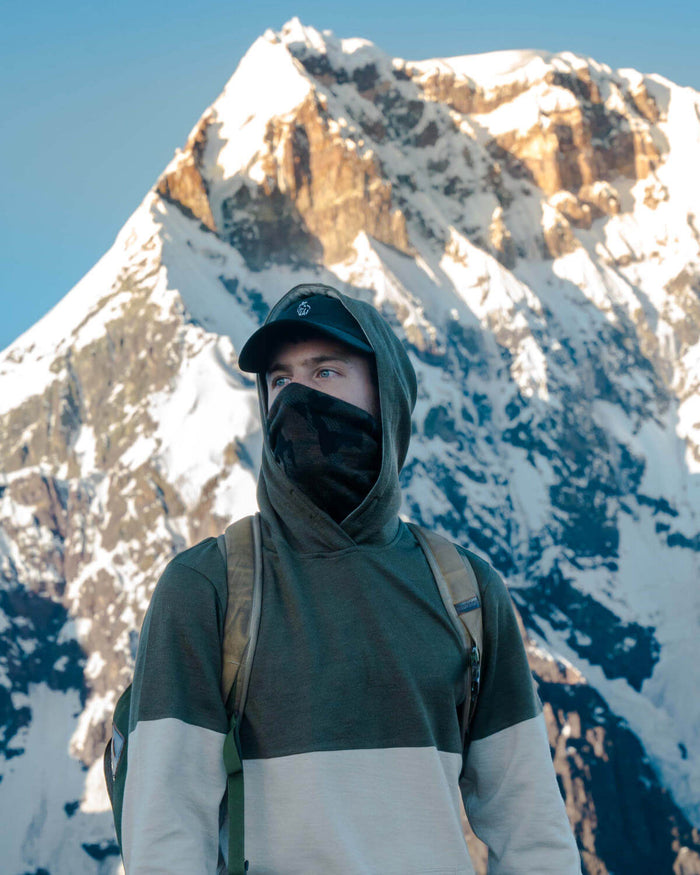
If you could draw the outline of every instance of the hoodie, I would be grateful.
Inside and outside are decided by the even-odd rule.
[[[316,284],[295,287],[271,310],[268,321],[292,301],[317,293],[335,296],[357,320],[375,353],[381,422],[381,461],[376,481],[359,505],[343,520],[336,522],[287,478],[265,434],[258,492],[263,538],[263,592],[261,616],[240,736],[245,778],[245,842],[252,875],[326,875],[472,875],[473,870],[462,831],[459,806],[462,799],[475,832],[489,845],[490,873],[531,872],[565,875],[581,871],[578,857],[554,775],[544,723],[508,594],[498,575],[485,562],[464,551],[476,571],[482,595],[484,634],[481,693],[467,740],[462,739],[459,716],[466,700],[465,655],[420,547],[397,513],[401,502],[399,474],[407,454],[416,392],[416,376],[402,345],[374,308]],[[126,872],[211,873],[224,869],[227,833],[222,804],[226,783],[221,751],[229,720],[219,690],[226,584],[225,569],[213,538],[174,558],[156,587],[141,636],[132,696],[129,759],[122,825]],[[268,416],[265,382],[257,380],[262,421]]]

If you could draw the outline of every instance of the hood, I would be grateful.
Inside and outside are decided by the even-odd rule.
[[[292,289],[269,312],[266,323],[275,318],[276,314],[295,301],[313,294],[321,294],[338,299],[358,322],[374,352],[376,361],[382,437],[381,467],[376,482],[361,504],[339,524],[318,507],[289,480],[273,455],[265,426],[263,430],[262,463],[258,483],[258,501],[264,525],[275,539],[281,537],[299,553],[330,552],[361,544],[383,545],[390,542],[396,535],[399,523],[398,512],[401,501],[399,474],[405,460],[411,435],[411,416],[416,400],[416,375],[404,348],[386,322],[372,306],[344,295],[331,287],[321,284],[301,284]],[[267,392],[264,377],[257,376],[261,421],[265,424],[267,416]]]

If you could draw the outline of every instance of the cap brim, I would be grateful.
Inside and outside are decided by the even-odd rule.
[[[242,371],[264,375],[275,347],[291,335],[293,336],[294,329],[310,330],[339,341],[361,352],[373,354],[373,350],[368,343],[341,329],[317,324],[309,320],[293,319],[279,319],[258,329],[248,340],[244,345],[239,355],[238,364]]]

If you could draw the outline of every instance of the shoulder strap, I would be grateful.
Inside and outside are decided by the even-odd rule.
[[[227,776],[227,801],[229,821],[228,874],[243,875],[248,871],[244,848],[244,780],[239,737],[240,718],[246,698],[250,667],[250,654],[254,651],[261,606],[262,558],[262,546],[259,514],[236,521],[227,528],[225,534],[217,539],[226,564],[228,592],[223,645],[221,691],[224,702],[228,703],[233,688],[235,697],[230,716],[230,728],[224,741],[223,758]],[[239,672],[243,665],[245,670],[239,679]]]
[[[218,540],[226,561],[228,594],[223,644],[221,689],[223,701],[227,702],[240,668],[250,638],[256,587],[256,575],[260,575],[262,570],[259,519],[257,514],[234,522]]]
[[[464,644],[468,655],[470,702],[465,714],[466,723],[463,729],[467,729],[473,715],[480,686],[480,667],[483,644],[483,630],[480,589],[474,570],[469,560],[460,553],[452,542],[429,530],[410,523],[409,527],[423,550],[448,613]]]

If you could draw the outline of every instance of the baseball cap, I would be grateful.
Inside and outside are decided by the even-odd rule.
[[[320,294],[312,294],[296,300],[279,312],[272,321],[266,323],[250,337],[241,350],[238,363],[241,370],[248,372],[261,374],[265,372],[270,356],[275,347],[301,326],[311,327],[320,333],[342,342],[353,348],[366,353],[374,353],[358,323],[338,299]]]

